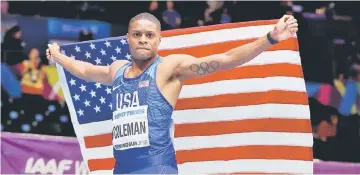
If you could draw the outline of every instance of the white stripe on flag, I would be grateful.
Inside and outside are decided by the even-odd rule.
[[[235,120],[256,119],[274,118],[287,119],[310,119],[310,113],[307,105],[277,104],[262,104],[260,105],[239,106],[235,107],[212,108],[202,109],[179,110],[173,111],[173,116],[175,124],[198,123],[212,122],[221,121],[231,121]]]
[[[100,159],[109,158],[113,157],[113,147],[111,146],[104,146],[106,147],[89,148],[88,147],[84,153],[84,155],[85,155],[90,159]]]
[[[247,93],[258,92],[265,92],[271,90],[282,90],[291,91],[306,92],[303,78],[287,77],[268,77],[266,78],[257,78],[233,80],[226,80],[200,84],[194,85],[189,85],[183,86],[178,99],[199,97],[220,95],[227,94]]]
[[[110,174],[108,175],[113,175],[113,170],[96,170],[98,171],[94,171],[90,172],[90,175],[105,175]]]
[[[163,38],[159,47],[159,50],[166,50],[180,48],[190,47],[202,45],[206,45],[216,43],[234,41],[239,40],[254,39],[265,36],[268,32],[272,30],[275,25],[263,25],[259,26],[242,27],[225,29],[209,31],[202,32],[198,33],[188,34],[176,36],[172,36]],[[296,38],[296,35],[292,36]]]
[[[256,57],[250,61],[238,67],[240,67],[258,65],[277,64],[281,63],[285,63],[292,64],[301,65],[301,59],[298,51],[286,50],[277,50],[273,51],[266,51],[260,54]]]
[[[207,173],[205,174],[214,173],[228,173],[251,172],[276,173],[294,173],[309,174],[313,174],[313,161],[285,160],[281,160],[251,159],[246,159],[244,160],[218,161],[214,161],[196,162],[186,163],[179,165],[179,174],[198,174]]]
[[[175,138],[175,143],[176,150],[187,150],[207,148],[215,148],[234,147],[238,146],[261,145],[275,145],[294,146],[298,146],[311,147],[313,143],[312,133],[299,133],[277,132],[253,132],[251,133],[241,133],[227,134],[212,136],[199,136],[185,137]]]
[[[103,134],[107,134],[112,132],[112,121],[110,120],[104,120],[106,121],[102,121],[90,123],[82,124],[78,126],[78,132],[84,133],[84,136],[91,136]]]

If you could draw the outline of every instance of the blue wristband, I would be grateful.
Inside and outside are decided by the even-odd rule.
[[[277,41],[271,37],[270,32],[268,32],[267,37],[267,38],[272,45],[278,43],[278,41]]]

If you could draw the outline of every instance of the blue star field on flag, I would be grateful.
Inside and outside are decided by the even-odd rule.
[[[66,79],[77,116],[79,124],[89,123],[111,119],[112,112],[111,95],[112,91],[110,86],[92,82],[87,82],[73,75],[65,69],[64,70]],[[128,43],[125,36],[120,37],[110,38],[103,40],[89,41],[83,42],[73,45],[65,45],[61,46],[61,53],[73,59],[87,62],[96,65],[106,66],[110,65],[117,60],[131,60]]]

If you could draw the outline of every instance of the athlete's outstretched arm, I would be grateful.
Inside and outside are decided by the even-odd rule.
[[[60,53],[60,46],[55,43],[51,45],[49,45],[49,47],[46,51],[47,57],[48,59],[52,59],[59,64],[65,69],[69,71],[70,73],[79,78],[89,82],[96,82],[107,85],[112,85],[112,81],[116,70],[114,69],[119,67],[124,64],[125,64],[124,61],[119,60],[113,63],[112,65],[108,66],[102,66],[94,65],[90,63],[77,60],[75,60]]]
[[[196,58],[192,56],[188,55],[173,55],[171,56],[174,61],[174,74],[178,77],[183,80],[197,77],[206,75],[214,72],[231,69],[243,64],[251,60],[267,49],[272,45],[271,40],[282,41],[280,40],[285,40],[292,36],[297,32],[298,28],[297,20],[293,16],[285,15],[278,22],[274,28],[270,33],[270,39],[269,40],[267,35],[260,38],[251,43],[246,44],[232,49],[224,53],[212,55],[206,57],[200,58]]]

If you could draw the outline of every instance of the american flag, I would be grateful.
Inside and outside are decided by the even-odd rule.
[[[312,146],[313,142],[308,102],[296,34],[292,38],[275,45],[249,62],[232,70],[220,72],[205,77],[193,79],[185,82],[181,92],[173,114],[175,125],[175,136],[174,141],[179,169],[179,173],[275,173],[304,173],[308,174],[313,172],[313,161]],[[92,173],[112,173],[114,162],[112,149],[111,130],[111,87],[96,83],[89,83],[75,77],[58,65],[58,70],[66,100],[77,137],[79,141],[84,160]],[[275,26],[276,20],[266,20],[227,24],[176,30],[162,32],[162,39],[159,49],[159,55],[164,56],[171,54],[188,54],[198,57],[221,53],[238,46],[243,45],[263,36]],[[122,36],[61,46],[63,53],[75,59],[84,61],[99,65],[109,65],[116,59],[130,59],[126,38]]]
[[[77,120],[79,124],[83,124],[106,120],[110,119],[112,106],[111,101],[111,87],[98,83],[90,83],[76,77],[66,70],[64,71],[71,98],[71,102],[73,103],[75,111],[77,115]],[[73,59],[84,61],[95,65],[106,66],[117,60],[131,60],[127,42],[125,35],[124,37],[113,38],[101,41],[91,41],[61,46],[61,52],[69,57]]]

